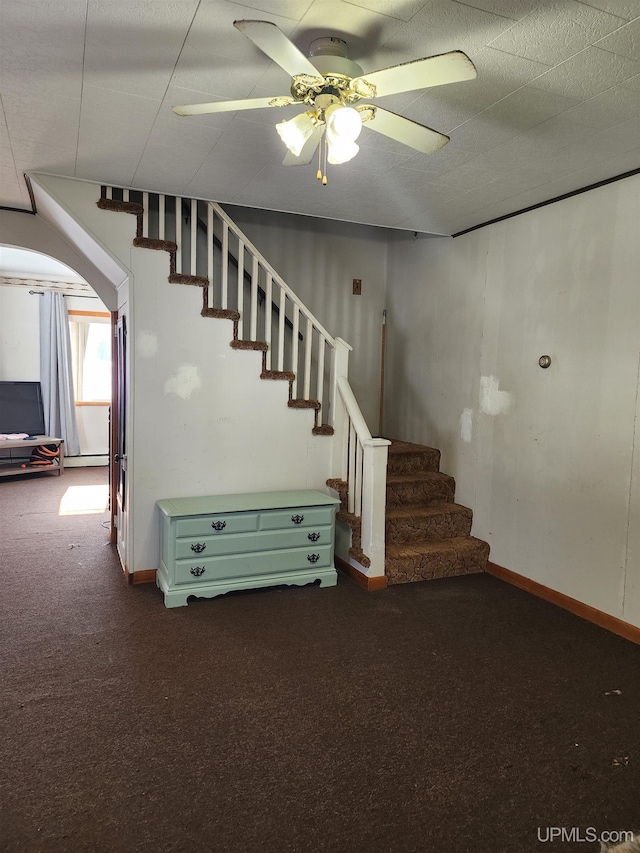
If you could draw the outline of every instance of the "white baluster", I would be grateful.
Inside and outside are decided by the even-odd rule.
[[[238,335],[240,340],[243,340],[244,300],[244,243],[239,238],[238,243],[238,252],[237,299],[237,309],[240,314],[240,318],[238,324]]]
[[[354,513],[355,503],[356,477],[356,454],[357,436],[353,424],[349,417],[348,473],[347,479],[348,485],[348,509],[349,513]]]
[[[286,303],[286,291],[281,287],[280,294],[279,319],[278,350],[278,358],[277,371],[284,371],[284,343],[285,325]]]
[[[191,237],[190,252],[190,274],[195,277],[197,273],[197,229],[198,225],[197,204],[197,199],[191,199],[190,220]]]
[[[221,306],[223,309],[227,309],[228,297],[228,288],[229,236],[229,227],[226,221],[223,224],[222,253],[222,273],[221,286],[222,290],[221,297]]]
[[[214,228],[213,207],[209,204],[207,207],[207,276],[209,281],[208,296],[208,306],[213,307],[214,296],[213,289],[213,270],[214,258],[213,254],[214,250]]]
[[[253,258],[251,280],[251,309],[250,332],[250,340],[255,341],[257,340],[257,319],[258,297],[258,285],[259,269],[258,258],[254,254]]]
[[[293,310],[292,355],[292,369],[295,375],[295,376],[292,386],[292,397],[297,399],[298,373],[299,341],[299,329],[300,311],[299,307],[296,303]]]
[[[112,199],[113,195],[113,191],[111,186],[107,186],[106,189],[106,198],[110,200]]]
[[[305,359],[304,382],[304,400],[310,400],[310,393],[311,367],[311,362],[313,327],[311,320],[307,318],[305,344]]]
[[[144,239],[149,237],[149,192],[143,192],[143,222],[142,235]]]
[[[165,240],[165,195],[161,194],[158,197],[158,239]]]
[[[323,401],[324,379],[325,340],[321,334],[318,335],[318,347],[317,368],[318,372],[317,379],[317,385],[316,398],[321,405]]]
[[[266,354],[266,369],[271,370],[271,351],[272,329],[272,291],[273,283],[271,273],[267,273],[265,287],[265,341],[268,347]]]
[[[129,200],[130,195],[130,191],[128,189],[124,189],[123,192],[123,201],[128,202]]]
[[[181,274],[182,272],[182,227],[181,204],[181,197],[175,197],[175,239],[177,247],[175,264],[176,266],[176,273]]]
[[[354,511],[357,517],[362,515],[362,486],[363,464],[363,449],[360,441],[356,439],[355,475],[355,480]]]

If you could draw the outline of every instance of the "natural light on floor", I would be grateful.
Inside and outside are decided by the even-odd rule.
[[[109,495],[108,490],[108,485],[71,486],[67,489],[60,502],[58,516],[94,514],[104,513],[108,508]]]

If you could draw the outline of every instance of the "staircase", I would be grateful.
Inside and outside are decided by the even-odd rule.
[[[489,552],[489,544],[471,536],[472,510],[454,502],[455,484],[453,478],[439,471],[440,450],[400,441],[392,441],[388,449],[386,489],[385,534],[386,543],[385,568],[387,584],[395,584],[476,573],[485,571]],[[352,529],[352,545],[349,554],[366,568],[369,564],[360,544],[360,519],[348,510],[348,487],[345,481],[333,479],[326,484],[338,492],[342,503],[337,517]]]
[[[330,408],[330,375],[324,364],[344,342],[332,338],[270,265],[217,204],[153,193],[103,186],[97,206],[103,210],[129,214],[136,217],[135,247],[167,252],[169,256],[168,283],[202,288],[203,298],[201,317],[231,320],[234,328],[230,345],[233,349],[259,351],[262,355],[261,380],[288,381],[288,408],[314,411],[312,433],[317,436],[334,436],[334,428],[327,420]]]
[[[472,511],[454,503],[454,479],[439,472],[440,451],[418,445],[372,437],[348,382],[349,344],[330,335],[258,250],[216,203],[121,188],[103,186],[97,206],[103,210],[136,216],[135,247],[167,252],[169,256],[169,284],[200,287],[202,291],[201,317],[230,320],[234,326],[230,346],[237,350],[253,350],[262,353],[261,380],[288,382],[288,408],[313,411],[313,435],[331,437],[331,477],[326,484],[338,492],[342,501],[338,517],[352,529],[349,557],[356,562],[359,577],[391,584],[485,571],[489,545],[470,536]]]

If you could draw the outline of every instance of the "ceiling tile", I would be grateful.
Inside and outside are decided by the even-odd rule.
[[[57,145],[64,148],[70,148],[76,145],[81,102],[80,99],[66,97],[62,95],[50,93],[27,101],[10,93],[3,93],[3,102],[8,131],[11,138],[32,139],[34,144],[55,140]]]
[[[430,0],[424,7],[410,22],[397,25],[390,34],[389,43],[402,45],[402,54],[410,58],[415,58],[439,54],[452,50],[461,50],[470,54],[484,47],[510,28],[514,22],[510,19],[495,15],[476,8],[449,0]],[[536,57],[532,57],[536,61],[540,60]]]
[[[557,66],[538,77],[529,84],[530,87],[568,97],[573,97],[580,100],[590,97],[640,74],[640,63],[595,47],[589,47]]]
[[[623,26],[615,32],[597,42],[596,46],[605,50],[610,51],[620,56],[635,60],[640,62],[640,18],[637,19]],[[637,11],[640,15],[640,6]]]
[[[160,106],[159,101],[85,85],[81,113],[76,176],[83,177],[98,174],[101,180],[123,186],[130,186]]]
[[[473,160],[458,167],[457,168],[438,177],[433,180],[433,184],[458,189],[462,192],[479,187],[496,179],[502,174],[500,167],[496,166],[484,165]]]
[[[639,16],[637,0],[580,0],[586,5],[594,7],[610,13],[624,19],[631,20]]]
[[[23,139],[16,137],[11,141],[16,155],[16,162],[20,162],[20,168],[24,171],[35,170],[57,174],[74,175],[77,146],[77,139],[66,148],[48,144],[48,136],[45,141],[41,138],[27,138]]]
[[[2,70],[2,93],[12,92],[17,85],[29,85],[42,94],[62,94],[66,97],[80,97],[83,64],[86,0],[61,0],[55,3],[43,3],[38,0],[21,0],[21,2],[6,2],[2,3],[0,34],[0,62]]]
[[[518,20],[528,14],[536,8],[538,4],[538,0],[465,0],[465,5],[473,7],[507,18]]]
[[[313,1],[314,0],[253,0],[245,3],[239,2],[234,5],[245,8],[248,10],[257,10],[275,16],[289,18],[297,21],[303,16]],[[252,15],[250,19],[254,19]]]
[[[533,12],[516,23],[508,30],[491,41],[491,47],[551,65],[562,62],[615,30],[624,23],[623,19],[572,0],[558,3],[553,0],[543,0]]]
[[[156,99],[162,99],[170,80],[198,4],[196,0],[184,0],[178,3],[106,3],[101,0],[88,0],[85,64],[85,81],[93,86]]]
[[[633,91],[640,91],[640,74],[627,80],[620,84],[621,88],[629,89]]]
[[[398,0],[347,0],[347,3],[371,11],[393,18],[407,22],[411,20],[425,5],[425,0],[406,0],[406,2],[398,2]]]
[[[594,128],[603,128],[614,125],[640,114],[640,91],[636,92],[622,87],[612,87],[604,92],[586,100],[562,114],[567,119]]]

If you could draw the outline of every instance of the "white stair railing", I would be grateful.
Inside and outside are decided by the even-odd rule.
[[[369,558],[370,564],[366,572],[369,577],[385,576],[385,537],[386,475],[389,440],[372,437],[347,378],[348,356],[351,347],[340,338],[336,338],[336,353],[333,381],[336,391],[336,413],[334,421],[334,433],[336,437],[334,467],[339,473],[339,478],[348,484],[348,512],[361,519],[361,550]]]
[[[299,404],[318,408],[317,423],[331,425],[334,430],[332,476],[348,483],[348,512],[361,518],[361,548],[371,563],[366,573],[371,577],[384,575],[386,482],[386,470],[389,440],[372,437],[348,382],[348,360],[351,347],[340,338],[333,338],[260,252],[220,206],[213,202],[103,186],[102,195],[106,199],[136,202],[142,206],[141,236],[147,239],[176,242],[175,271],[180,276],[197,276],[208,281],[206,302],[209,307],[238,311],[238,340],[266,343],[265,364],[267,370],[292,374],[292,398]],[[230,275],[232,265],[236,267],[236,275]]]

